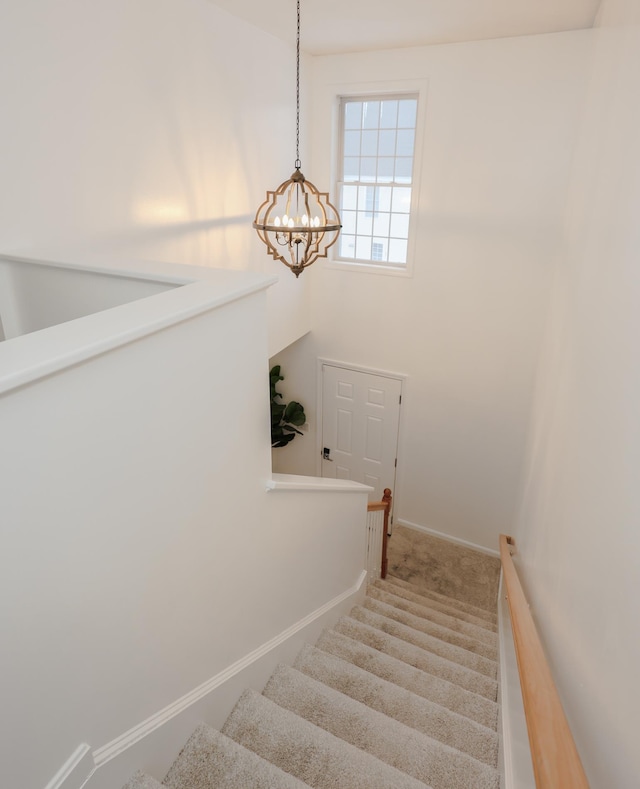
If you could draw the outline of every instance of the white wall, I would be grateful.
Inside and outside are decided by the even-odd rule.
[[[0,759],[4,786],[43,787],[82,742],[100,754],[124,736],[277,637],[357,584],[363,567],[367,491],[344,493],[265,492],[271,476],[268,433],[266,293],[262,290],[142,336],[121,327],[143,302],[112,309],[120,348],[95,341],[100,353],[21,385],[12,385],[12,349],[46,341],[46,334],[75,341],[76,335],[94,337],[110,316],[102,313],[11,340],[0,345],[1,522],[0,585],[2,646]],[[166,744],[156,756],[165,771],[184,741]],[[180,301],[190,287],[203,294],[198,284],[153,297],[163,303]]]
[[[638,601],[640,594],[640,409],[640,357],[638,351],[640,322],[640,11],[636,0],[603,0],[585,112],[573,168],[566,224],[565,246],[553,291],[553,308],[538,380],[520,520],[516,534],[520,568],[587,774],[592,787],[637,788],[640,764],[637,736],[640,729],[640,629],[638,625]]]
[[[0,13],[0,93],[3,110],[2,145],[0,149],[0,251],[48,259],[78,258],[83,251],[115,258],[148,259],[281,274],[281,266],[269,259],[250,224],[267,188],[274,188],[292,172],[295,156],[295,73],[294,28],[290,47],[229,15],[205,0],[117,0],[104,4],[73,0],[31,0],[1,4]],[[309,329],[304,282],[285,276],[269,295],[272,353]]]
[[[288,446],[272,449],[272,466],[274,473],[317,475],[315,451],[316,429],[317,421],[315,405],[316,397],[315,385],[317,361],[315,357],[315,346],[309,333],[283,350],[270,360],[270,367],[279,363],[284,380],[278,383],[277,388],[282,395],[281,402],[287,403],[293,400],[301,403],[305,409],[306,423],[301,432]]]
[[[159,333],[3,395],[0,412],[4,449],[2,457],[2,552],[3,714],[2,758],[7,786],[43,786],[79,743],[104,744],[209,677],[241,653],[243,637],[220,639],[205,622],[223,621],[229,604],[226,589],[240,582],[250,596],[254,574],[250,568],[262,559],[253,554],[251,534],[269,465],[265,400],[258,385],[264,376],[266,340],[254,341],[263,323],[265,294],[251,298]],[[229,401],[219,385],[220,369],[236,382],[241,396],[234,400],[240,423],[221,429],[219,415]],[[224,560],[221,545],[247,551],[243,570]],[[243,469],[234,485],[224,470]],[[263,634],[257,630],[250,638],[258,645]],[[278,613],[265,611],[265,626]],[[233,328],[235,343],[225,341]]]
[[[428,81],[426,120],[417,194],[419,212],[413,277],[405,278],[340,271],[317,264],[304,275],[313,281],[313,333],[302,341],[311,354],[407,374],[396,496],[396,517],[496,551],[498,532],[513,528],[535,369],[548,300],[551,274],[559,245],[569,170],[582,96],[589,31],[426,48],[315,58],[314,181],[329,183],[333,97],[355,84],[362,90]],[[315,473],[315,438],[306,436],[291,445],[293,464],[283,454],[280,470]],[[304,401],[314,413],[316,381],[289,364],[285,369],[294,387],[305,378]],[[286,352],[295,364],[295,350]],[[300,457],[303,446],[311,453]]]

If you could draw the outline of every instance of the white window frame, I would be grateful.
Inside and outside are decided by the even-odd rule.
[[[418,231],[422,185],[422,155],[424,146],[428,80],[407,80],[399,82],[388,82],[341,85],[332,85],[333,113],[332,144],[332,193],[334,204],[339,205],[339,182],[342,152],[340,105],[342,99],[396,98],[400,95],[417,96],[418,100],[415,136],[415,145],[412,176],[412,192],[411,209],[409,215],[409,233],[406,265],[387,264],[383,262],[343,259],[338,257],[338,243],[330,249],[330,257],[325,264],[326,268],[337,270],[405,277],[413,277],[413,272]]]

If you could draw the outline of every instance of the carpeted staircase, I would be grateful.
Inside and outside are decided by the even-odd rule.
[[[193,733],[162,782],[138,772],[124,789],[302,789],[307,786],[326,789],[499,789],[497,717],[497,642],[495,614],[393,577],[370,584],[365,601],[323,633],[315,646],[305,646],[292,666],[279,665],[261,693],[245,690],[220,732],[203,724]]]

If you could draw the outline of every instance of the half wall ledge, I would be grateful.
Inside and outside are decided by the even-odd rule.
[[[319,491],[353,493],[369,493],[374,491],[373,487],[349,480],[284,474],[273,474],[266,484],[266,492],[278,490],[301,491]]]
[[[82,261],[46,261],[0,254],[0,322],[4,318],[5,341],[0,342],[0,394],[22,386],[177,324],[265,289],[277,281],[275,277],[253,272],[218,269],[145,261],[118,261],[86,256]],[[37,314],[40,308],[51,307],[50,289],[64,276],[64,303],[53,316]],[[118,297],[108,304],[100,295],[108,281],[117,282]],[[15,331],[6,332],[12,320],[16,323]],[[23,332],[19,324],[24,324],[28,327]]]

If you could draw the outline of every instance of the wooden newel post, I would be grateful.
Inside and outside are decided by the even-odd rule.
[[[382,579],[386,578],[387,572],[387,550],[388,536],[389,520],[392,502],[392,492],[390,488],[385,488],[382,500],[385,505],[384,516],[382,546],[381,575]]]

